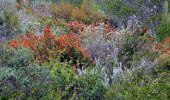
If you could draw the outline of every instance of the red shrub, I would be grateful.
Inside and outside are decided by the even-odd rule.
[[[10,40],[9,45],[13,47],[17,48],[18,46],[17,40],[13,39],[14,40]]]
[[[85,31],[85,24],[81,21],[69,21],[68,24],[69,28],[70,26],[71,28],[74,32]]]
[[[46,27],[44,30],[44,34],[43,32],[40,36],[36,36],[36,35],[29,32],[26,35],[22,34],[16,39],[10,40],[9,45],[16,48],[20,45],[30,48],[32,50],[39,61],[44,62],[46,60],[48,60],[51,55],[51,51],[54,50],[59,50],[61,51],[65,49],[67,51],[71,51],[69,50],[73,48],[75,49],[82,53],[87,53],[87,50],[82,47],[79,41],[78,36],[72,34],[71,32],[67,34],[62,34],[58,37],[52,33],[50,27]]]
[[[154,45],[154,49],[162,54],[167,54],[170,50],[170,37],[166,37],[162,43],[158,43]]]

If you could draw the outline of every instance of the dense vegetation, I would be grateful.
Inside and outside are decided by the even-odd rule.
[[[4,100],[9,99],[15,100],[26,99],[37,100],[35,99],[50,100],[112,100],[170,100],[170,12],[169,0],[0,0],[0,99]]]

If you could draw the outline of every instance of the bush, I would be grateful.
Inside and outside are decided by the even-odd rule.
[[[122,0],[113,0],[115,1],[110,0],[106,0],[101,4],[102,6],[102,8],[107,14],[108,15],[113,19],[117,21],[118,22],[119,20],[119,23],[126,22],[128,17],[126,16],[132,15],[130,14],[134,13],[134,9],[125,2]]]
[[[50,72],[48,69],[44,68],[41,66],[36,65],[32,65],[28,67],[17,68],[19,69],[9,68],[5,68],[1,67],[0,70],[0,82],[1,80],[0,87],[0,98],[3,99],[23,99],[27,98],[32,99],[39,99],[45,97],[49,91],[49,87],[52,82],[52,81],[51,77]]]
[[[16,5],[16,1],[14,0],[10,1],[12,0],[7,0],[3,1],[5,0],[0,0],[1,5],[2,5],[0,9],[0,12],[1,10],[4,14],[3,13],[4,17],[4,23],[8,25],[8,26],[13,28],[17,28],[17,27],[19,23],[17,12],[17,10],[15,6]]]
[[[11,48],[5,44],[1,45],[0,46],[0,54],[1,52],[0,59],[0,66],[3,67],[25,67],[29,65],[34,60],[34,56],[32,51],[28,48],[25,48],[21,46],[17,48]]]
[[[170,25],[170,15],[168,11],[168,2],[166,1],[164,5],[164,12],[162,16],[162,20],[160,25],[157,30],[156,37],[157,35],[158,40],[163,41],[165,37],[170,36],[170,27],[169,29]]]
[[[128,77],[130,78],[125,78],[124,80],[117,82],[113,84],[111,89],[108,90],[105,96],[107,97],[105,98],[111,99],[109,98],[116,99],[130,99],[134,100],[139,99],[139,100],[146,99],[155,99],[153,100],[168,99],[170,97],[169,93],[170,85],[167,83],[169,79],[169,71],[164,70],[160,71],[154,69],[154,70],[148,72],[145,70],[146,71],[139,70],[134,72],[129,76]],[[167,80],[162,80],[162,74],[165,75],[164,79],[166,79]],[[166,75],[165,73],[166,71]]]
[[[86,0],[81,4],[80,8],[76,7],[75,7],[72,5],[63,1],[61,3],[57,4],[51,4],[51,13],[52,13],[54,18],[58,17],[61,18],[65,19],[67,21],[73,20],[84,21],[84,22],[90,24],[88,23],[95,22],[101,20],[105,19],[104,18],[104,15],[101,15],[100,13],[93,9],[93,5],[88,5],[90,4],[94,4],[94,2],[92,3],[93,0],[89,1],[86,1]]]
[[[51,4],[51,7],[52,15],[53,13],[56,18],[57,16],[61,18],[64,18],[66,21],[71,20],[71,14],[74,7],[70,4],[66,3],[62,1],[62,2],[57,5],[58,4]]]
[[[66,99],[99,99],[104,98],[103,96],[106,90],[102,84],[99,76],[95,74],[91,71],[86,70],[85,74],[78,76],[75,72],[76,69],[71,68],[71,65],[68,63],[63,63],[59,62],[56,58],[56,60],[51,60],[51,62],[47,63],[47,65],[51,70],[52,77],[54,78],[54,82],[49,93],[48,98]]]
[[[71,32],[67,33],[69,34],[64,34],[64,33],[59,35],[58,37],[54,34],[52,32],[50,27],[46,27],[44,30],[43,34],[42,34],[39,36],[35,35],[37,34],[33,34],[29,32],[28,31],[27,35],[22,34],[17,37],[17,40],[15,39],[10,40],[9,42],[9,46],[16,48],[21,45],[22,46],[27,47],[25,48],[30,48],[33,52],[37,59],[42,62],[47,61],[48,61],[49,58],[55,58],[55,57],[60,55],[63,52],[67,54],[71,57],[72,54],[73,56],[75,52],[74,51],[78,52],[79,54],[86,55],[86,49],[83,48],[85,47],[82,47],[79,41],[79,38]]]
[[[87,100],[91,99],[89,100],[93,99],[91,100],[96,99],[104,99],[104,94],[106,91],[106,89],[102,83],[102,81],[100,75],[95,74],[92,70],[86,70],[85,74],[84,74],[81,76],[80,77],[77,82],[77,90],[78,92],[77,97],[80,99],[89,99]]]
[[[0,40],[2,39],[3,41],[12,37],[13,36],[15,36],[14,31],[15,33],[19,25],[19,21],[17,13],[17,10],[15,6],[16,2],[15,0],[7,0],[3,1],[5,0],[0,0]]]
[[[47,98],[49,99],[50,98],[67,99],[68,99],[72,97],[73,97],[74,89],[74,85],[76,81],[76,74],[73,69],[72,67],[71,69],[71,65],[67,63],[68,62],[63,63],[56,59],[54,60],[52,60],[48,63],[46,63],[47,67],[50,69],[51,73],[52,76],[54,80],[53,79],[53,84],[49,87],[51,88],[49,93],[48,94]]]

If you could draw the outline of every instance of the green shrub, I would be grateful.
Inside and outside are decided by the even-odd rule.
[[[62,63],[57,60],[51,60],[51,62],[47,63],[47,66],[51,69],[51,73],[54,80],[54,81],[53,85],[49,88],[51,88],[49,93],[47,97],[49,100],[49,98],[66,99],[99,99],[104,98],[103,96],[106,90],[102,84],[99,76],[91,72],[93,71],[87,71],[86,69],[86,73],[82,75],[78,76],[75,72],[74,69],[72,69],[69,63]]]
[[[1,4],[2,2],[1,6],[3,7],[0,7],[0,10],[2,10],[4,18],[4,23],[5,23],[10,27],[17,28],[17,27],[19,23],[18,14],[17,16],[16,2],[15,0],[4,0],[6,1],[2,0],[0,2]]]
[[[51,74],[53,78],[53,83],[50,87],[50,92],[49,92],[47,97],[45,98],[51,98],[55,99],[53,98],[62,99],[68,99],[72,97],[73,95],[74,89],[74,85],[76,81],[76,75],[72,68],[71,68],[70,64],[66,63],[59,62],[59,60],[55,59],[57,60],[50,60],[50,62],[46,64],[50,70],[51,72]]]
[[[5,18],[5,23],[9,26],[14,27],[18,27],[19,21],[18,17],[14,12],[10,12],[6,11],[4,12]]]
[[[29,65],[34,59],[35,61],[35,58],[32,51],[28,48],[23,47],[15,48],[11,48],[5,44],[4,45],[0,45],[0,54],[1,52],[0,59],[0,66],[5,67],[25,67]]]
[[[166,1],[164,5],[164,13],[162,15],[162,20],[160,25],[157,29],[157,33],[156,34],[157,38],[161,41],[163,41],[165,37],[170,36],[170,15],[168,11],[168,2]]]
[[[121,21],[125,19],[123,18],[127,18],[127,15],[133,14],[135,11],[132,7],[127,4],[122,0],[113,0],[115,1],[111,0],[104,0],[102,5],[102,9],[111,17],[113,17],[113,19],[117,20],[121,20]]]
[[[49,91],[49,87],[52,82],[52,78],[51,77],[50,72],[48,69],[38,65],[32,65],[28,67],[23,67],[18,69],[10,68],[6,68],[0,67],[0,98],[3,99],[26,99],[24,98],[33,99],[40,99],[46,96]]]
[[[77,95],[79,99],[92,100],[100,99],[104,99],[104,93],[106,92],[106,88],[103,86],[102,81],[100,76],[96,74],[91,70],[86,70],[86,73],[81,76],[80,77],[77,82],[78,88],[77,86],[77,91],[79,91],[78,95]]]
[[[127,78],[118,82],[114,83],[110,89],[107,92],[105,96],[108,100],[109,99],[113,98],[111,99],[132,100],[144,100],[142,99],[149,100],[161,100],[159,99],[167,100],[170,96],[169,94],[170,86],[169,84],[170,78],[169,79],[170,72],[164,69],[163,71],[162,67],[160,71],[160,67],[158,68],[156,68],[151,71],[142,70],[138,70],[130,74],[129,78]]]

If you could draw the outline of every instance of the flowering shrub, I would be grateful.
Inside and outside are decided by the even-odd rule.
[[[168,54],[170,49],[170,37],[166,37],[163,42],[157,43],[154,45],[154,50],[161,53],[162,54]]]
[[[69,28],[70,26],[72,31],[73,30],[75,32],[80,32],[85,30],[85,24],[83,22],[75,21],[69,21],[68,24]]]
[[[9,45],[12,47],[16,48],[20,45],[30,48],[34,53],[36,56],[38,60],[43,61],[48,59],[52,56],[54,57],[59,54],[56,53],[61,53],[62,50],[69,54],[71,49],[73,48],[83,53],[83,54],[87,54],[87,50],[82,47],[77,36],[70,32],[71,33],[65,34],[60,34],[60,36],[58,37],[52,33],[50,27],[46,27],[44,30],[44,33],[39,36],[32,34],[29,31],[26,35],[22,34],[16,39],[13,39],[9,41]]]
[[[168,59],[170,56],[170,37],[169,36],[167,37],[161,42],[155,43],[153,46],[153,50],[157,52],[159,55],[158,60],[159,58],[159,63],[161,63],[163,67],[164,66],[169,66],[170,64],[170,60]]]

